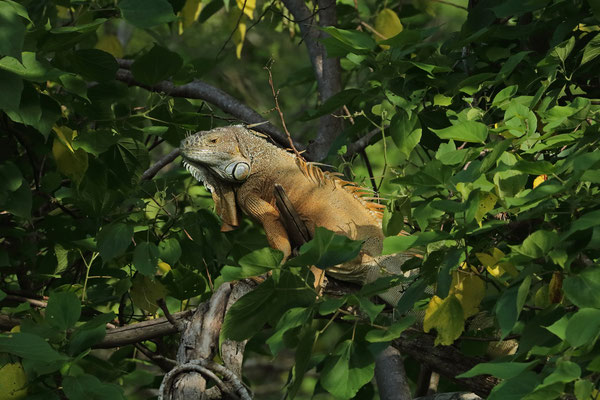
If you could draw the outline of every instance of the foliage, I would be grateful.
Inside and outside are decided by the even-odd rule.
[[[1,313],[20,320],[19,329],[0,335],[3,371],[0,386],[11,388],[14,399],[24,395],[23,382],[31,398],[137,398],[136,390],[159,387],[161,371],[145,369],[133,345],[103,353],[91,349],[104,338],[107,324],[130,324],[158,313],[157,299],[165,298],[171,311],[188,308],[208,298],[219,283],[271,271],[270,278],[231,307],[222,332],[223,338],[250,339],[254,350],[275,356],[287,349],[296,351],[286,388],[291,397],[311,396],[313,390],[301,385],[306,372],[316,367],[319,378],[313,393],[327,392],[339,398],[370,398],[375,356],[410,326],[420,326],[412,311],[426,315],[422,325],[441,345],[459,344],[466,355],[486,353],[475,340],[517,339],[517,352],[477,366],[462,376],[489,374],[502,379],[489,398],[558,398],[565,392],[584,400],[598,396],[600,293],[600,154],[598,147],[600,7],[596,1],[476,1],[471,9],[430,2],[369,2],[337,1],[338,27],[326,27],[328,54],[341,58],[345,88],[327,101],[319,104],[306,59],[298,58],[299,29],[280,2],[167,0],[0,1],[0,143],[0,289]],[[281,94],[286,111],[304,110],[287,122],[306,142],[317,118],[347,106],[344,128],[330,150],[328,161],[343,171],[350,169],[369,186],[361,160],[345,156],[349,145],[376,128],[366,153],[382,181],[374,180],[389,204],[384,217],[385,254],[419,248],[424,255],[408,260],[406,269],[419,268],[420,273],[409,278],[384,279],[341,298],[316,297],[307,265],[330,266],[356,255],[357,244],[323,230],[292,259],[280,266],[281,255],[269,250],[256,225],[247,220],[238,231],[222,233],[207,193],[177,164],[153,180],[141,180],[142,173],[190,132],[228,123],[230,117],[198,100],[172,98],[146,88],[166,78],[179,85],[202,77],[260,110],[272,108],[263,68],[272,53],[276,58],[273,76],[285,86]],[[408,287],[393,316],[372,300],[372,295],[400,282]],[[133,60],[131,72],[140,85],[129,86],[115,78],[123,57]],[[177,344],[175,338],[164,338],[158,351],[172,358]],[[493,322],[483,327],[469,321],[483,311]],[[46,308],[24,299],[48,299]],[[212,46],[206,37],[223,39]],[[395,236],[404,229],[411,236]]]

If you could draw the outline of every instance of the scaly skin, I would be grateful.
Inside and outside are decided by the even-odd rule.
[[[293,154],[271,144],[257,134],[241,126],[231,126],[198,133],[182,140],[181,151],[186,166],[195,177],[211,186],[217,209],[223,221],[222,230],[231,230],[237,225],[238,217],[232,210],[236,208],[224,193],[235,192],[235,202],[243,212],[261,223],[264,228],[270,246],[283,252],[285,260],[291,253],[290,241],[275,205],[274,184],[281,184],[290,201],[312,234],[316,226],[321,226],[355,240],[363,240],[364,244],[360,255],[354,260],[327,270],[327,274],[339,279],[363,284],[374,280],[381,275],[379,268],[390,263],[379,263],[375,258],[381,254],[384,235],[381,228],[380,205],[368,202],[361,197],[359,187],[323,172],[318,168],[299,159]]]

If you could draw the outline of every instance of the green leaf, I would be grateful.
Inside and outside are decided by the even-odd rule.
[[[600,334],[600,310],[592,308],[580,308],[567,323],[565,339],[572,347],[579,347],[594,343]]]
[[[157,300],[165,298],[167,293],[165,287],[159,282],[143,275],[139,274],[134,277],[133,285],[130,291],[132,302],[138,307],[153,314],[158,308]]]
[[[550,56],[557,59],[561,62],[564,63],[570,54],[574,47],[575,43],[575,38],[576,37],[572,36],[567,40],[554,47],[555,48],[549,52]]]
[[[245,295],[232,305],[226,315],[221,331],[221,337],[239,341],[247,339],[256,334],[264,325],[268,321],[275,319],[289,309],[295,307],[308,307],[315,303],[315,292],[305,287],[305,282],[287,271],[282,270],[278,284],[271,276],[255,289]]]
[[[433,232],[429,231],[427,232],[421,232],[406,236],[399,236],[385,237],[383,245],[383,255],[399,253],[417,246],[422,246],[442,240],[448,239],[449,236],[443,232]]]
[[[74,138],[71,144],[75,150],[81,149],[96,156],[104,152],[119,141],[119,135],[113,133],[113,132],[105,130],[91,130],[81,132]]]
[[[389,132],[394,142],[398,148],[407,158],[418,143],[421,137],[421,129],[415,130],[414,128],[417,122],[416,113],[411,118],[406,111],[399,109],[390,121]]]
[[[294,398],[301,386],[304,375],[309,368],[312,354],[313,352],[313,346],[319,334],[310,324],[304,326],[299,336],[299,342],[295,354],[295,364],[292,373],[292,382],[288,389],[288,391],[290,398]]]
[[[586,379],[579,379],[575,382],[574,389],[574,393],[577,399],[578,400],[587,400],[591,398],[592,392],[594,388],[594,384],[590,381]]]
[[[78,73],[89,80],[102,82],[113,80],[119,67],[114,57],[110,54],[101,50],[93,49],[84,49],[82,50],[76,50],[72,56],[68,57],[68,60],[73,71]]]
[[[131,67],[131,71],[136,79],[142,83],[148,85],[152,85],[160,81],[168,78],[176,74],[181,68],[183,64],[182,58],[176,53],[172,52],[161,46],[155,45],[150,51],[135,60]]]
[[[62,382],[63,389],[65,394],[69,400],[88,400],[92,399],[97,400],[124,400],[126,399],[121,388],[114,384],[104,383],[94,376],[86,374],[75,376],[67,376],[63,377]]]
[[[109,261],[114,258],[123,255],[131,243],[133,232],[133,228],[129,225],[122,223],[115,223],[103,227],[96,237],[98,250],[100,254],[105,262]]]
[[[394,323],[386,330],[378,329],[374,329],[368,332],[365,337],[365,340],[372,343],[388,342],[398,338],[401,336],[402,332],[414,324],[417,319],[413,316],[409,316],[398,321]]]
[[[514,97],[518,90],[518,85],[512,85],[502,89],[494,98],[492,105],[501,108],[505,105],[509,103]]]
[[[349,46],[357,54],[368,54],[368,50],[372,50],[376,47],[376,43],[371,36],[363,32],[352,30],[345,30],[336,28],[332,26],[321,28],[342,44]]]
[[[579,366],[575,363],[570,361],[560,360],[557,364],[556,369],[549,375],[545,378],[541,386],[547,386],[551,385],[555,383],[566,383],[570,382],[579,378],[581,374],[581,370]]]
[[[23,181],[23,183],[16,191],[8,193],[3,203],[5,210],[19,217],[28,219],[31,217],[32,199],[32,193],[28,185]]]
[[[66,359],[65,355],[60,354],[49,345],[45,340],[38,336],[28,333],[12,333],[10,334],[0,334],[0,353],[7,353],[15,355],[24,359],[39,361],[50,363],[56,361],[61,361]]]
[[[559,237],[557,233],[552,231],[538,230],[525,239],[522,245],[511,246],[512,249],[521,254],[534,259],[546,256],[558,241]]]
[[[118,3],[118,6],[121,11],[123,18],[133,25],[143,29],[153,27],[157,25],[170,22],[176,19],[176,17],[173,13],[173,9],[170,3],[166,0],[123,0]]]
[[[371,323],[374,323],[375,319],[379,314],[386,306],[383,304],[376,305],[368,299],[364,297],[360,296],[355,296],[357,300],[362,311],[366,313],[370,319]]]
[[[79,319],[81,314],[81,303],[75,293],[71,292],[53,292],[50,296],[46,310],[46,320],[54,327],[61,330],[66,330],[74,326]]]
[[[536,373],[532,371],[526,371],[521,374],[511,379],[506,380],[493,388],[487,400],[520,400],[524,399],[526,395],[532,392],[539,383],[539,379]]]
[[[89,321],[77,327],[73,332],[69,340],[69,354],[74,356],[80,353],[103,340],[106,334],[106,324],[114,320],[115,314],[112,312],[104,314],[98,315]]]
[[[151,276],[155,274],[158,262],[159,251],[157,247],[154,243],[147,242],[143,242],[138,244],[135,248],[133,256],[133,264],[136,269],[141,273],[147,276]]]
[[[356,97],[362,93],[362,91],[358,89],[345,89],[328,98],[322,105],[315,110],[309,110],[307,113],[307,117],[303,120],[308,120],[317,118],[331,113],[341,108],[342,106],[347,105]]]
[[[312,240],[302,245],[298,256],[288,261],[287,264],[293,266],[303,266],[314,265],[322,269],[338,265],[355,258],[360,252],[363,242],[356,240],[352,240],[345,236],[339,235],[322,227],[317,227]]]
[[[2,69],[13,73],[27,80],[37,82],[43,82],[47,80],[56,80],[61,73],[58,69],[52,68],[48,61],[42,59],[38,60],[36,57],[36,53],[30,52],[23,52],[21,61],[16,58],[7,56],[0,59],[0,69]]]
[[[0,165],[0,192],[8,191],[13,192],[20,188],[25,183],[22,176],[21,172],[17,166],[11,161],[7,161]]]
[[[600,55],[600,34],[596,34],[586,45],[584,48],[583,55],[580,65],[582,65],[594,59]]]
[[[600,266],[588,266],[585,270],[578,274],[569,276],[563,281],[563,290],[568,299],[580,308],[590,307],[595,308],[600,308],[600,296],[597,295],[600,293]]]
[[[8,94],[0,97],[0,110],[5,110],[16,111],[18,110],[24,85],[22,79],[13,73],[0,69],[0,92]]]
[[[457,378],[469,378],[481,375],[491,375],[500,379],[511,379],[520,375],[529,369],[537,363],[537,361],[532,361],[527,363],[515,362],[491,362],[478,364],[469,370],[457,376]]]
[[[472,121],[462,121],[443,129],[431,129],[436,135],[442,139],[450,139],[458,141],[481,143],[485,142],[488,134],[488,130],[487,126],[480,122]]]
[[[325,359],[323,369],[320,376],[321,385],[330,393],[334,396],[346,399],[353,398],[361,387],[367,383],[372,379],[374,372],[375,361],[372,355],[364,344],[347,340],[338,345],[333,353]]]
[[[169,295],[179,300],[183,301],[202,294],[206,291],[206,281],[204,277],[192,270],[181,265],[178,265],[177,268],[172,269],[163,277],[162,282],[168,290]]]
[[[179,242],[176,238],[170,238],[160,242],[158,246],[159,256],[161,259],[171,265],[173,265],[178,261],[181,256],[182,252]]]
[[[527,276],[520,285],[515,285],[504,291],[495,306],[495,314],[501,329],[501,337],[502,339],[509,334],[517,321],[520,313],[525,302],[531,283],[531,276]]]
[[[0,2],[0,55],[14,57],[20,59],[26,31],[25,21],[21,17],[15,8],[11,4],[4,2]]]
[[[589,229],[598,226],[598,221],[600,221],[600,210],[597,210],[586,213],[571,223],[569,230],[562,235],[561,239],[566,239],[574,233],[580,231]]]
[[[296,307],[288,310],[283,314],[276,327],[275,332],[266,342],[270,349],[272,354],[275,356],[279,353],[284,346],[284,334],[290,330],[306,324],[310,319],[312,315],[312,310],[308,308]]]

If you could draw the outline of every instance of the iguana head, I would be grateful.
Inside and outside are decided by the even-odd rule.
[[[249,158],[244,155],[240,149],[240,144],[235,129],[245,129],[240,126],[232,126],[234,127],[218,128],[208,131],[199,132],[186,138],[182,141],[180,146],[181,154],[184,160],[184,164],[193,176],[200,181],[205,182],[206,173],[208,169],[219,178],[228,182],[242,182],[247,179],[251,171]]]

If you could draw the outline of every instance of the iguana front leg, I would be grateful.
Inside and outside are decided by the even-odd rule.
[[[272,248],[282,251],[284,255],[283,262],[287,260],[291,254],[292,250],[289,235],[281,219],[281,216],[278,210],[259,196],[255,194],[247,195],[243,207],[247,214],[259,221],[262,225],[265,231],[269,243]],[[324,271],[312,265],[311,270],[315,278],[315,288],[319,288],[324,285],[325,275]]]
[[[269,243],[272,248],[279,250],[285,255],[283,261],[288,259],[291,254],[291,244],[287,233],[281,221],[278,210],[259,196],[255,194],[248,194],[242,206],[248,215],[260,222],[264,229]]]

